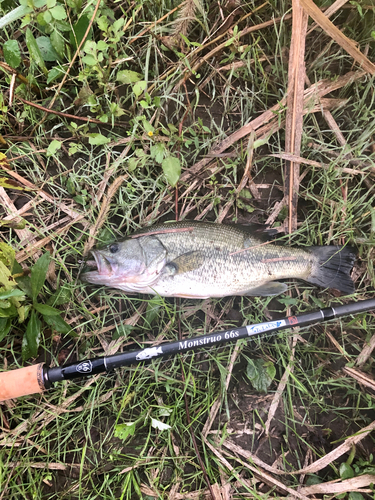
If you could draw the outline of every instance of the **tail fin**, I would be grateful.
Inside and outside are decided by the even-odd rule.
[[[310,283],[325,288],[333,288],[338,290],[345,294],[349,294],[354,293],[355,289],[350,274],[356,257],[354,248],[347,246],[313,246],[309,248],[317,258],[317,263],[313,268],[310,277],[306,280]]]

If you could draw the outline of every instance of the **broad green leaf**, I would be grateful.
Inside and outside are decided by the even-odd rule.
[[[48,10],[44,12],[40,12],[37,16],[37,23],[40,25],[38,26],[47,27],[48,32],[50,27],[49,24],[51,23],[52,17]]]
[[[100,30],[104,32],[107,32],[109,24],[108,25],[108,20],[107,16],[103,15],[96,19],[96,22]]]
[[[45,315],[44,317],[44,321],[53,329],[62,334],[66,334],[69,333],[74,336],[76,335],[72,333],[72,328],[65,322],[61,316],[57,315],[53,316],[49,316]]]
[[[22,354],[23,360],[27,360],[31,357],[37,357],[38,348],[40,341],[40,337],[41,323],[36,314],[35,311],[32,311],[26,330],[23,340],[22,347]]]
[[[84,206],[86,205],[86,197],[83,196],[78,194],[78,195],[73,198],[76,202]]]
[[[257,359],[253,360],[249,359],[247,367],[247,374],[254,388],[258,391],[262,392],[266,392],[272,381],[276,373],[276,370],[272,362],[266,362],[261,359]]]
[[[97,52],[97,44],[95,41],[91,40],[88,40],[84,43],[83,50],[86,54],[96,54]]]
[[[31,277],[32,297],[33,301],[36,301],[37,297],[41,290],[45,281],[48,268],[51,258],[50,253],[46,252],[38,259],[31,269]]]
[[[121,31],[125,23],[126,20],[125,17],[120,17],[113,23],[112,28],[112,29],[115,33]]]
[[[267,139],[263,139],[255,140],[253,145],[253,149],[256,149],[266,144],[268,144],[269,140],[268,137]]]
[[[50,9],[49,11],[54,19],[57,20],[62,20],[66,19],[67,15],[65,8],[60,4],[57,4],[57,5]]]
[[[29,313],[32,309],[31,305],[24,305],[20,307],[19,306],[17,310],[18,314],[18,320],[20,323],[24,322],[27,318]]]
[[[20,27],[22,29],[26,28],[32,22],[31,13],[27,14],[23,17]]]
[[[64,56],[65,52],[65,41],[63,35],[56,29],[51,33],[50,37],[51,43],[53,48],[56,52],[61,58]]]
[[[145,130],[148,134],[151,138],[155,130],[154,128],[148,120],[144,119],[142,122],[143,126]]]
[[[150,147],[150,152],[151,158],[152,158],[158,163],[162,163],[164,157],[166,152],[166,148],[164,144],[160,142],[155,144]]]
[[[33,8],[26,4],[17,7],[9,12],[4,16],[0,20],[0,29],[1,29],[15,21],[24,17],[29,13],[33,12]],[[40,8],[46,4],[45,0],[42,0],[42,2],[35,2],[35,7]]]
[[[70,33],[70,41],[75,51],[79,46],[86,32],[90,22],[89,18],[86,16],[82,16],[78,21],[73,27],[73,32]],[[89,33],[87,37],[87,41],[91,39],[93,34],[93,30],[91,27]]]
[[[150,300],[147,305],[146,315],[145,316],[145,322],[150,328],[153,322],[157,317],[160,309],[162,305],[162,301],[159,297],[155,297]]]
[[[96,48],[98,51],[102,51],[107,52],[107,51],[109,47],[107,43],[103,40],[98,40],[98,42],[96,44]]]
[[[33,190],[24,186],[18,182],[12,179],[4,178],[0,178],[0,187],[22,191],[31,191]]]
[[[341,463],[340,467],[339,472],[341,479],[349,479],[354,477],[354,471],[352,467],[346,463],[344,462],[345,463]]]
[[[4,58],[7,64],[8,64],[13,68],[17,68],[21,63],[21,54],[19,46],[17,40],[8,40],[4,43],[3,48],[3,50]]]
[[[35,309],[44,316],[54,316],[62,314],[60,310],[45,304],[41,304],[35,303],[37,304],[34,304]]]
[[[8,308],[2,308],[0,304],[0,317],[3,318],[13,318],[17,317],[17,309],[12,305],[10,303]]]
[[[140,161],[133,157],[131,157],[128,161],[128,171],[130,172],[134,171],[137,167]]]
[[[173,156],[169,156],[162,161],[162,168],[165,176],[168,182],[172,187],[176,186],[181,174],[181,167],[179,159]]]
[[[89,54],[86,55],[81,58],[82,62],[86,64],[87,65],[91,66],[95,66],[96,65],[98,61],[97,60],[93,55]]]
[[[58,59],[58,55],[54,49],[51,42],[50,38],[45,36],[41,36],[36,39],[37,44],[44,61],[51,62],[57,61]]]
[[[131,333],[134,328],[134,326],[121,323],[117,325],[115,330],[113,334],[112,335],[112,339],[115,340],[120,339],[118,338],[128,337]]]
[[[70,23],[64,20],[58,21],[59,20],[55,20],[54,26],[57,31],[62,32],[67,32],[71,33],[72,30],[71,27]]]
[[[117,424],[115,427],[114,432],[114,436],[124,441],[130,436],[133,436],[135,432],[136,427],[136,423],[134,422],[129,422],[131,423]]]
[[[6,168],[8,164],[7,156],[3,153],[0,153],[0,164],[5,166]]]
[[[10,220],[0,220],[0,227],[5,227],[15,229],[24,229],[26,226],[26,220],[24,219],[14,220],[16,219],[12,219]]]
[[[58,0],[47,0],[46,2],[46,6],[50,9],[56,5],[57,1]]]
[[[0,287],[2,287],[6,289],[4,290],[9,290],[16,286],[16,282],[14,278],[12,278],[11,273],[8,267],[3,264],[4,263],[0,261]]]
[[[12,324],[11,320],[7,318],[0,318],[0,342],[6,337],[9,332],[11,328]]]
[[[136,83],[135,84],[132,89],[137,98],[138,97],[144,92],[147,87],[147,82],[142,80],[143,81],[139,81]]]
[[[64,287],[59,287],[49,298],[46,303],[51,306],[56,306],[66,304],[71,298],[72,294],[71,289],[66,286],[62,286]]]
[[[47,82],[47,84],[49,84],[54,81],[58,78],[62,78],[65,73],[62,69],[56,66],[57,67],[52,68],[48,73]]]
[[[49,145],[46,152],[47,156],[53,156],[57,151],[61,149],[62,145],[62,141],[57,140],[53,140]]]
[[[108,143],[111,142],[111,139],[102,135],[103,134],[97,133],[91,133],[93,134],[88,134],[89,138],[89,144],[94,145],[103,145]]]
[[[25,295],[25,294],[22,290],[15,288],[14,289],[5,291],[0,291],[0,300],[4,300],[13,297],[24,297]]]
[[[7,300],[0,300],[0,314],[4,314],[7,318],[8,317],[12,314],[13,315],[15,311],[14,310],[13,308],[11,311],[11,306],[12,306],[11,302]]]
[[[32,298],[32,293],[31,280],[30,276],[21,276],[16,278],[16,282],[19,288],[30,298]]]
[[[348,496],[348,500],[365,500],[363,495],[360,493],[353,491],[354,492],[350,492]]]
[[[166,416],[166,417],[170,416],[173,412],[174,411],[170,408],[163,407],[158,411],[159,417]]]
[[[15,261],[15,252],[13,248],[9,245],[3,242],[0,242],[0,262],[2,262],[9,270],[13,270]]]
[[[141,74],[134,71],[128,70],[122,70],[117,73],[116,80],[117,81],[121,82],[122,84],[126,84],[135,83],[143,79]]]
[[[323,481],[320,477],[315,474],[308,474],[306,480],[306,485],[308,486],[317,484],[321,484]]]
[[[45,74],[49,73],[48,72],[45,65],[43,58],[37,43],[30,29],[31,28],[27,28],[26,33],[26,44],[28,48],[30,56],[30,59],[34,60],[36,64],[40,67]]]

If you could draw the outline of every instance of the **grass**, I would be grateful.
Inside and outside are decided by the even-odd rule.
[[[297,229],[289,236],[293,245],[352,244],[359,250],[354,275],[357,290],[352,297],[336,297],[332,291],[322,291],[300,283],[291,283],[291,294],[277,298],[241,297],[198,301],[129,296],[117,290],[86,286],[78,278],[90,236],[101,245],[151,223],[179,218],[232,222],[267,222],[288,232],[287,207],[277,211],[289,183],[284,160],[269,155],[285,152],[285,115],[292,27],[291,6],[288,2],[216,4],[186,2],[176,12],[177,3],[140,1],[136,3],[41,2],[37,9],[3,26],[1,70],[1,152],[7,155],[0,177],[19,181],[21,190],[0,187],[0,217],[20,215],[26,234],[15,223],[0,226],[0,242],[10,245],[26,270],[32,268],[40,252],[50,252],[52,264],[37,300],[58,308],[75,335],[63,334],[43,321],[37,356],[22,362],[22,340],[27,324],[13,320],[11,330],[1,337],[1,367],[4,371],[45,360],[57,364],[99,355],[109,349],[129,349],[177,338],[179,327],[185,337],[309,311],[331,303],[368,298],[374,294],[373,246],[374,242],[374,77],[368,73],[324,95],[332,100],[306,104],[299,156],[321,165],[300,164],[298,204],[292,207]],[[254,343],[233,345],[123,369],[109,376],[58,384],[46,393],[0,404],[0,500],[24,498],[68,499],[205,498],[274,498],[295,495],[307,499],[323,495],[351,500],[373,497],[373,448],[374,396],[372,350],[375,325],[373,312],[310,328],[294,337],[291,331]],[[359,67],[344,49],[320,28],[307,35],[305,61],[309,87],[324,79],[328,88]],[[374,61],[373,8],[352,1],[336,12],[330,20],[352,40],[370,61]],[[264,120],[250,143],[248,134],[220,149],[223,140],[277,104],[272,132]],[[256,366],[258,378],[269,382],[266,394],[251,385],[248,366]],[[237,193],[250,152],[253,157],[244,191]],[[1,5],[0,18],[16,7],[11,1]],[[362,373],[364,382],[358,383],[347,367]],[[243,31],[274,19],[272,23],[243,35]],[[204,464],[211,489],[210,494],[200,461]],[[74,55],[87,30],[86,43]],[[109,187],[123,175],[117,190]],[[171,427],[165,431],[157,428],[160,422]],[[370,425],[368,432],[347,440]],[[26,180],[37,188],[24,190]],[[165,158],[173,159],[168,171]],[[333,459],[331,451],[342,449]],[[329,122],[328,109],[336,124]]]

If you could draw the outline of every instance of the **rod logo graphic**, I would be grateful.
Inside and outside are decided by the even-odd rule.
[[[287,318],[290,325],[293,325],[298,324],[298,320],[296,316],[292,316]]]
[[[89,360],[79,363],[76,367],[76,371],[78,372],[87,374],[92,372],[92,364],[90,360]]]
[[[157,356],[163,353],[162,347],[153,347],[151,348],[147,348],[142,351],[138,354],[136,356],[136,360],[140,361],[143,360],[149,359],[153,357]]]
[[[249,326],[246,327],[249,336],[252,335],[260,333],[282,327],[282,326],[286,325],[286,321],[284,320],[280,320],[278,321],[270,322],[266,323],[262,323],[257,325]]]

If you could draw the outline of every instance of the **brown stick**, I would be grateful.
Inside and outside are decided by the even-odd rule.
[[[363,54],[358,50],[353,41],[344,35],[323,13],[312,0],[299,0],[304,9],[325,32],[334,40],[349,54],[350,54],[365,71],[373,75],[375,74],[375,65]]]
[[[52,114],[63,117],[68,119],[72,119],[89,123],[104,124],[100,120],[90,117],[82,117],[65,113],[50,109],[26,100],[18,96],[17,95],[18,100],[19,100],[26,104],[36,108],[48,114]],[[114,126],[125,127],[123,128],[128,128],[127,124],[118,123],[114,123]]]
[[[228,45],[228,41],[224,41],[213,49],[207,54],[198,60],[193,66],[191,70],[187,72],[184,76],[174,87],[173,92],[176,92],[180,86],[184,83],[199,69],[202,64],[212,58],[216,53],[220,51]],[[243,30],[236,35],[238,39],[252,32],[260,30],[273,25],[280,22],[291,18],[291,15],[286,15],[286,16],[273,19],[257,25],[249,27]]]
[[[305,65],[304,61],[305,47],[305,43],[308,17],[301,7],[299,0],[293,0],[292,6],[293,10],[292,35],[289,61],[287,103],[286,123],[285,127],[286,131],[285,148],[287,152],[299,156],[301,142],[303,122],[303,104],[304,97],[303,93],[305,76]],[[297,229],[297,209],[299,185],[299,163],[287,162],[285,170],[285,200],[289,207],[288,220],[289,234]]]

